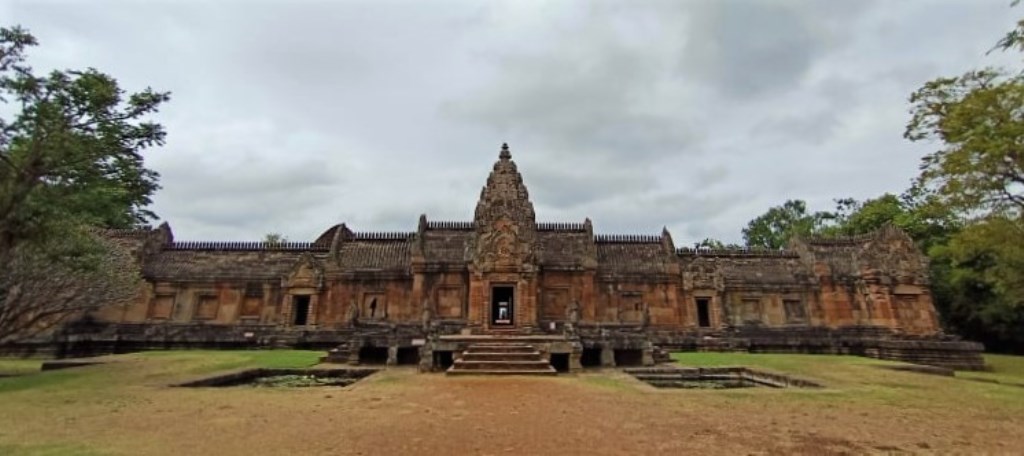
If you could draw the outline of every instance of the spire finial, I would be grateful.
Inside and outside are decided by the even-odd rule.
[[[505,160],[511,159],[511,156],[509,148],[507,143],[503,143],[501,151],[499,155],[499,158]]]

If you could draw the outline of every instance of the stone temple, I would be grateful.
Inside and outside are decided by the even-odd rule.
[[[981,368],[980,345],[942,334],[930,292],[926,261],[906,234],[893,227],[850,239],[795,239],[785,251],[678,249],[667,229],[658,234],[597,235],[590,220],[556,223],[538,222],[527,188],[507,146],[503,146],[480,194],[473,221],[435,221],[422,214],[414,232],[357,232],[343,223],[329,228],[313,242],[177,242],[166,223],[155,229],[110,232],[134,252],[146,284],[137,301],[105,308],[62,328],[49,343],[65,354],[193,347],[219,348],[294,347],[327,349],[330,361],[367,364],[414,364],[426,371],[472,369],[470,351],[501,341],[537,355],[522,369],[573,371],[587,366],[648,365],[663,359],[667,350],[712,350],[854,354],[961,368]],[[502,366],[482,364],[483,370]]]

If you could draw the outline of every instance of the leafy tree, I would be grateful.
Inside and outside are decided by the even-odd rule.
[[[948,328],[970,338],[984,342],[989,349],[1024,352],[1024,274],[1024,245],[1017,241],[1021,237],[1019,221],[996,216],[969,225],[952,237],[948,243],[939,245],[930,250],[934,291],[937,305]]]
[[[989,349],[1024,352],[1024,240],[1024,116],[1024,72],[1003,69],[987,68],[969,71],[960,76],[940,78],[926,83],[911,96],[912,116],[904,135],[911,141],[934,141],[939,149],[923,158],[920,175],[912,190],[928,194],[923,207],[965,222],[949,232],[948,240],[933,243],[929,251],[936,304],[948,328],[985,343]],[[993,50],[1024,50],[1024,24],[1024,19],[998,42]]]
[[[1003,70],[985,69],[968,72],[959,77],[941,78],[928,82],[911,96],[912,116],[904,136],[912,141],[937,140],[941,142],[940,149],[923,157],[918,183],[921,187],[934,190],[936,201],[953,211],[974,217],[1001,216],[1016,217],[1024,212],[1024,74],[1009,74]]]
[[[65,237],[50,238],[40,244],[24,244],[12,251],[0,253],[0,261],[6,268],[0,275],[0,346],[6,343],[30,339],[73,318],[85,315],[102,305],[126,303],[138,293],[140,282],[139,269],[127,249],[93,230],[76,233],[91,239],[86,244],[80,239]],[[53,256],[67,255],[63,261],[53,261]],[[83,249],[83,245],[90,245],[91,249]]]
[[[818,232],[825,223],[832,218],[833,214],[822,212],[808,213],[805,201],[800,200],[788,200],[781,206],[771,208],[765,213],[752,220],[742,232],[746,245],[750,247],[773,249],[782,249],[792,237],[810,235]]]
[[[264,237],[263,242],[270,245],[279,245],[288,242],[287,238],[282,234],[273,232],[271,233],[267,233]]]
[[[695,243],[694,248],[697,249],[709,249],[713,250],[734,249],[740,249],[744,247],[736,244],[727,244],[717,239],[713,238],[706,238],[701,241],[697,243]]]
[[[0,101],[15,113],[9,117],[0,117],[0,250],[10,250],[21,242],[36,241],[60,234],[56,229],[80,224],[113,227],[128,227],[143,223],[154,216],[146,208],[157,186],[157,174],[143,166],[141,151],[151,146],[163,144],[165,133],[161,125],[141,119],[157,110],[170,94],[147,90],[127,96],[113,78],[94,69],[54,71],[44,76],[36,75],[25,62],[25,49],[38,43],[24,28],[0,28]]]
[[[115,79],[94,69],[53,71],[45,75],[36,75],[26,63],[25,51],[38,43],[24,28],[0,28],[0,117],[0,342],[8,341],[62,322],[67,318],[129,296],[131,278],[120,275],[127,256],[117,253],[95,229],[139,226],[154,216],[146,208],[157,186],[157,174],[143,166],[142,150],[163,144],[165,133],[161,125],[143,120],[169,98],[169,94],[147,90],[129,95],[119,88]]]
[[[961,224],[953,214],[942,208],[929,204],[927,198],[918,193],[918,189],[913,189],[900,196],[887,193],[879,197],[861,202],[851,198],[838,199],[836,211],[831,214],[829,225],[821,229],[822,235],[832,235],[849,236],[872,232],[886,225],[893,225],[907,232],[925,252],[932,246],[947,241],[950,235],[958,230]]]

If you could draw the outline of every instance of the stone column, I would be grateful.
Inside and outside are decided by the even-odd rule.
[[[390,345],[388,348],[388,355],[386,363],[387,366],[394,366],[398,364],[397,357],[398,351],[398,347],[395,345]]]
[[[642,351],[642,362],[641,362],[643,366],[652,366],[655,364],[653,355],[654,349],[653,345],[650,343],[646,343]]]
[[[432,342],[428,340],[424,345],[420,347],[420,358],[418,368],[419,372],[428,372],[432,371],[433,367],[433,357]]]
[[[601,367],[615,367],[616,365],[614,355],[614,350],[609,347],[602,347],[600,355],[601,359]]]
[[[568,368],[570,373],[577,373],[582,371],[583,367],[581,361],[583,346],[578,342],[573,344],[573,349],[569,356],[569,364]]]

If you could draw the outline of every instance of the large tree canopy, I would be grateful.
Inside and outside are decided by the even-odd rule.
[[[788,200],[783,205],[771,208],[765,213],[752,220],[742,232],[747,247],[774,249],[780,249],[786,246],[789,240],[796,236],[804,236],[816,233],[826,221],[831,218],[832,214],[824,212],[809,213],[805,202],[801,200]]]
[[[119,88],[115,79],[94,69],[55,71],[43,76],[34,74],[25,61],[25,49],[36,44],[36,39],[22,28],[0,28],[0,100],[13,115],[0,118],[0,251],[12,249],[20,242],[41,239],[58,234],[55,229],[82,224],[111,227],[127,227],[144,222],[153,216],[146,208],[157,185],[157,174],[143,166],[141,150],[163,143],[165,133],[161,125],[143,120],[169,98],[168,94],[147,90],[129,95]]]
[[[1024,104],[1024,75],[989,69],[968,72],[960,77],[941,78],[928,82],[911,96],[913,116],[904,135],[912,141],[938,140],[941,146],[936,152],[926,155],[922,162],[919,183],[924,188],[934,189],[938,201],[952,210],[972,217],[996,215],[1019,217],[1024,211]]]
[[[104,228],[126,228],[141,224],[154,216],[147,207],[157,186],[157,174],[143,166],[142,150],[163,143],[165,132],[160,125],[146,120],[170,95],[149,90],[127,95],[113,78],[94,69],[54,71],[38,76],[26,62],[25,50],[37,44],[36,39],[22,28],[0,28],[0,164],[0,344],[27,337],[89,310],[130,298],[135,291],[138,275],[128,263],[131,257],[97,234]]]

